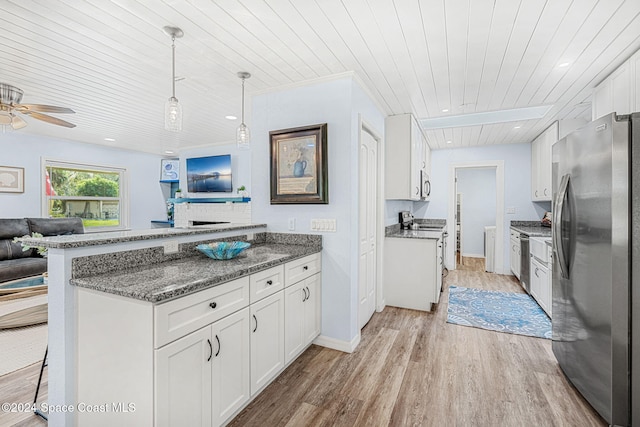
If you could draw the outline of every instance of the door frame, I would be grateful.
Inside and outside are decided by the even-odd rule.
[[[381,279],[383,274],[383,260],[384,216],[384,179],[384,150],[383,139],[380,132],[369,122],[361,116],[363,115],[358,113],[358,154],[360,145],[362,141],[362,132],[366,132],[371,135],[377,144],[377,163],[376,168],[378,172],[376,182],[376,194],[377,198],[376,211],[376,256],[375,263],[376,267],[375,294],[376,301],[375,302],[376,311],[380,312],[384,309],[385,305],[381,283]],[[357,329],[360,330],[359,323],[359,293],[356,302],[357,312],[356,317],[358,324]],[[358,190],[360,187],[360,179],[358,174]]]
[[[461,169],[484,168],[495,169],[496,173],[496,225],[495,270],[496,274],[505,274],[504,269],[504,164],[504,160],[496,160],[492,161],[482,161],[451,164],[449,168],[449,186],[447,228],[449,235],[449,239],[455,239],[456,233],[455,215],[456,205],[456,170]],[[448,244],[446,257],[448,270],[456,270],[455,249],[455,244]]]

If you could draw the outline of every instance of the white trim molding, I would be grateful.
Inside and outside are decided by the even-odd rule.
[[[361,339],[361,335],[359,331],[358,334],[350,341],[345,341],[321,335],[316,338],[312,343],[324,347],[329,348],[347,353],[352,353],[356,348],[359,344]]]

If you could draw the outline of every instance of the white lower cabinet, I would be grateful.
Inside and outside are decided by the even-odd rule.
[[[208,326],[203,328],[165,346],[156,351],[156,382],[157,398],[156,425],[161,426],[174,426],[178,425],[201,426],[220,425],[250,399],[249,352],[249,309],[246,308]]]
[[[250,399],[250,311],[248,307],[217,322],[212,325],[211,353],[212,367],[212,426],[219,426],[228,419]]]
[[[320,285],[320,274],[318,273],[285,289],[285,362],[287,364],[302,352],[320,333],[320,297],[319,293]]]
[[[516,278],[520,279],[521,250],[520,243],[520,233],[515,231],[511,230],[510,239],[510,268]]]
[[[284,297],[281,291],[256,303],[251,305],[251,350],[250,354],[251,364],[251,394],[254,395],[274,378],[284,366]]]
[[[183,425],[196,427],[201,426],[211,426],[212,406],[212,365],[209,360],[210,354],[211,327],[205,327],[165,346],[157,351],[155,355],[156,373],[156,419],[155,423],[158,427]]]
[[[216,427],[225,424],[265,387],[320,334],[321,257],[318,253],[161,304],[157,304],[81,288],[77,289],[78,320],[77,389],[76,401],[98,405],[105,401],[126,409],[133,403],[134,409],[129,411],[77,412],[76,425],[107,426],[114,425]],[[285,362],[285,348],[295,341],[295,349],[289,350]],[[285,343],[285,335],[291,339]]]
[[[551,317],[551,278],[547,267],[536,259],[532,257],[531,259],[530,284],[531,295],[538,303],[543,310]]]

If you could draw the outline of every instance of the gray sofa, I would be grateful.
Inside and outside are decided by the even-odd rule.
[[[84,229],[81,218],[21,218],[17,219],[0,219],[0,282],[4,282],[41,274],[47,271],[47,260],[39,255],[34,248],[24,252],[20,243],[14,243],[12,238],[30,235],[34,232],[47,236],[74,234],[84,234]]]

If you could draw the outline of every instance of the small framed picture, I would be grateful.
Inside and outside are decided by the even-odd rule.
[[[161,159],[161,174],[160,181],[179,181],[179,159]]]
[[[24,193],[24,168],[16,167],[4,166],[0,166],[0,192],[13,193]]]

